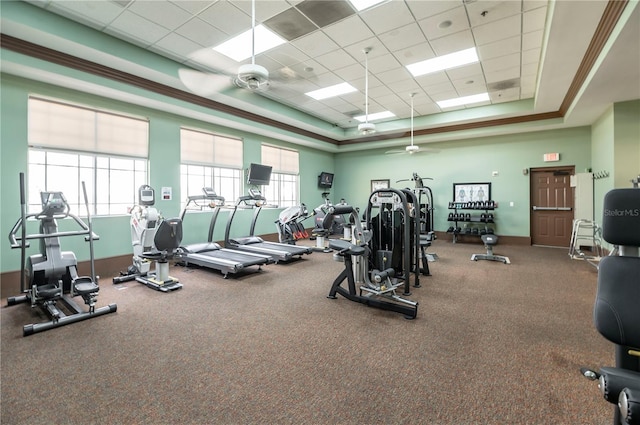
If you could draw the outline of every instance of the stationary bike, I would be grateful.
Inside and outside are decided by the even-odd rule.
[[[112,304],[99,308],[95,308],[99,288],[94,266],[93,241],[99,238],[93,233],[90,214],[84,182],[82,184],[88,220],[88,224],[71,213],[66,199],[62,192],[41,192],[42,212],[27,215],[25,199],[24,173],[20,173],[21,216],[9,234],[11,248],[21,248],[21,291],[23,295],[8,298],[8,306],[27,302],[34,308],[40,308],[50,317],[49,321],[23,326],[23,336],[29,335],[117,311],[117,304]],[[61,251],[59,238],[68,236],[84,236],[89,243],[90,255],[91,276],[78,276],[76,255],[70,251]],[[58,229],[57,220],[70,218],[79,226],[81,230],[62,231]],[[26,257],[26,250],[31,239],[40,240],[40,253]],[[40,220],[39,233],[27,234],[26,229],[28,219]],[[79,295],[88,307],[87,312],[72,299]]]
[[[164,219],[155,207],[155,192],[153,188],[147,185],[142,185],[138,191],[139,202],[131,210],[130,226],[133,250],[132,265],[119,276],[113,278],[114,284],[135,280],[153,289],[163,292],[167,292],[179,289],[183,287],[179,280],[169,275],[169,265],[168,260],[174,256],[182,238],[182,221],[176,218],[170,219]],[[151,270],[151,263],[155,261],[155,270]]]

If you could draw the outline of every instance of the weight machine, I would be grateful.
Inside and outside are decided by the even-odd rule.
[[[24,173],[20,173],[20,185],[21,217],[13,227],[9,235],[11,248],[21,248],[20,286],[22,295],[8,298],[8,306],[28,302],[32,308],[38,307],[52,319],[40,323],[25,325],[23,329],[23,336],[29,335],[117,311],[117,304],[96,308],[97,297],[99,287],[94,265],[93,241],[99,238],[93,232],[91,217],[84,182],[82,187],[87,214],[87,224],[71,212],[63,192],[41,192],[42,211],[34,214],[26,214]],[[60,251],[60,238],[68,236],[85,236],[85,240],[89,243],[91,276],[78,276],[76,255],[70,251]],[[72,231],[59,231],[57,220],[71,218],[81,229]],[[40,240],[40,253],[26,257],[26,250],[30,245],[28,240]],[[27,234],[26,228],[28,219],[40,220],[39,233]],[[79,295],[88,307],[87,312],[72,299]]]
[[[404,267],[404,279],[398,278],[394,262],[394,252],[378,240],[370,226],[371,210],[374,206],[393,205],[402,208],[404,215],[408,218],[408,208],[405,193],[394,189],[380,189],[371,194],[365,216],[368,228],[363,229],[356,209],[348,205],[332,206],[327,213],[334,215],[349,214],[352,230],[352,242],[341,240],[330,240],[329,247],[337,251],[334,258],[345,263],[345,268],[333,282],[328,298],[335,299],[338,293],[350,300],[374,307],[401,313],[408,319],[413,319],[417,316],[418,303],[399,296],[395,291],[404,285],[404,295],[410,295],[409,286],[409,269],[411,250],[407,243],[410,239],[408,226],[402,226],[405,244],[405,248],[402,252]],[[346,279],[347,288],[341,286]]]

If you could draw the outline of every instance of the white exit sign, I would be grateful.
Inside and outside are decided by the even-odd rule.
[[[558,153],[545,153],[543,157],[544,162],[548,162],[559,161],[560,159],[560,154]]]

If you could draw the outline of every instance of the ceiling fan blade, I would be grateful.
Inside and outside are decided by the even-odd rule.
[[[386,155],[395,155],[406,154],[406,151],[404,150],[390,150],[385,152]]]
[[[218,93],[233,85],[229,77],[221,75],[209,73],[184,68],[179,70],[179,78],[186,88],[197,95],[207,97]]]

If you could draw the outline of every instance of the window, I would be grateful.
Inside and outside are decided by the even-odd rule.
[[[272,166],[271,182],[268,186],[264,187],[264,195],[268,201],[276,204],[280,207],[287,207],[294,206],[299,204],[299,152],[267,145],[262,145],[261,151],[262,157],[262,164]]]
[[[218,195],[223,196],[226,201],[233,202],[240,196],[242,188],[242,169],[243,147],[242,140],[196,130],[182,129],[181,130],[181,195],[185,206],[187,196],[202,194],[202,187],[212,187]]]
[[[137,202],[137,188],[147,182],[147,165],[149,124],[147,120],[31,96],[28,102],[28,212],[33,213],[41,210],[40,191],[63,191],[73,214],[82,215],[86,213],[81,183],[85,182],[91,213],[97,215],[109,215],[128,214],[128,208]]]

